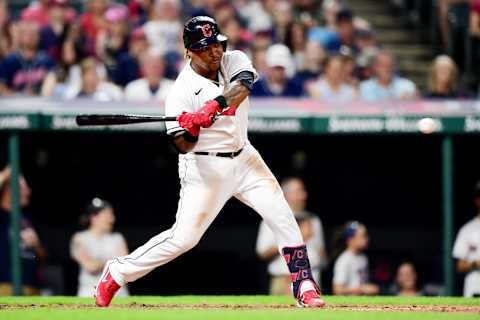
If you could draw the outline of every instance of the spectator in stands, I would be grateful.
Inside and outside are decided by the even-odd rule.
[[[142,27],[137,27],[139,28],[134,29],[130,35],[129,44],[129,52],[121,54],[118,58],[118,66],[112,76],[116,81],[118,85],[124,86],[133,81],[139,78],[140,75],[139,58],[142,52],[144,52],[148,49],[149,45]]]
[[[140,27],[148,21],[148,15],[151,10],[154,0],[131,0],[128,2],[129,16],[129,23],[133,28]]]
[[[292,5],[289,1],[283,0],[279,0],[275,5],[275,9],[273,13],[275,41],[280,43],[284,43],[288,45],[287,43],[288,39],[288,30],[293,23],[292,9]],[[293,52],[292,47],[289,46],[290,50]]]
[[[21,21],[29,21],[34,22],[41,27],[48,25],[49,21],[49,6],[50,0],[41,0],[37,1],[31,1],[29,6],[23,9],[21,13]]]
[[[322,17],[323,21],[322,21],[325,28],[332,31],[336,30],[336,18],[337,14],[342,8],[342,6],[339,0],[325,0],[323,1],[322,2]]]
[[[303,182],[299,177],[291,177],[284,180],[281,185],[286,199],[292,210],[298,223],[308,250],[313,276],[319,284],[321,268],[327,265],[327,258],[325,248],[323,227],[319,218],[305,209],[308,195]],[[258,255],[261,259],[269,262],[268,271],[271,277],[270,282],[270,294],[275,295],[287,295],[291,294],[290,283],[290,274],[281,255],[280,255],[272,232],[263,220],[258,233],[256,250]]]
[[[472,0],[437,0],[436,2],[438,6],[438,20],[442,39],[442,43],[445,51],[449,51],[449,32],[452,30],[449,30],[449,10],[452,5],[461,4],[467,4]]]
[[[40,49],[45,51],[51,59],[57,62],[61,62],[63,45],[69,26],[67,20],[68,0],[50,0],[48,13],[49,15],[49,23],[40,29]]]
[[[409,99],[413,99],[417,97],[417,90],[415,84],[409,80],[395,75],[395,60],[393,56],[390,52],[384,50],[378,52],[373,62],[373,68],[374,78],[361,82],[360,87],[360,97],[365,100],[371,102],[388,100]]]
[[[8,5],[6,0],[0,0],[0,62],[6,56],[13,50],[12,27],[9,14]]]
[[[92,297],[94,293],[94,288],[100,277],[104,266],[106,262],[114,257],[128,255],[128,248],[124,237],[119,232],[112,232],[115,221],[114,211],[112,205],[106,201],[95,197],[88,205],[84,213],[81,218],[81,225],[85,230],[74,234],[71,241],[70,252],[71,256],[80,266],[77,295],[83,297]],[[118,291],[117,296],[129,296],[128,288],[125,286]]]
[[[39,268],[46,255],[45,250],[36,231],[31,221],[27,215],[23,213],[20,217],[20,253],[22,272],[23,295],[34,295],[39,294],[40,281],[39,276]],[[12,280],[10,248],[11,244],[10,232],[11,224],[12,199],[11,180],[11,169],[7,167],[0,171],[0,296],[5,295],[12,295]],[[20,194],[20,205],[22,209],[29,206],[31,191],[24,177],[20,176],[19,180]]]
[[[315,0],[293,0],[294,5],[293,10],[294,16],[294,20],[300,22],[308,28],[318,25],[319,21],[318,20],[321,15],[321,9],[320,2]]]
[[[351,53],[347,52],[346,52],[342,54],[341,55],[343,61],[342,76],[342,81],[356,90],[358,87],[359,81],[356,74],[356,66],[355,59]]]
[[[165,101],[168,94],[171,91],[174,81],[164,78],[165,64],[162,56],[150,50],[141,55],[140,59],[141,69],[143,76],[143,78],[130,82],[125,89],[125,98],[129,100],[150,100],[154,99],[156,100]]]
[[[154,50],[163,55],[171,53],[176,53],[183,52],[183,44],[181,44],[181,35],[183,31],[183,25],[180,21],[181,19],[180,14],[181,4],[180,0],[155,0],[152,10],[151,20],[146,23],[143,27],[146,37],[149,43]]]
[[[96,40],[96,54],[105,65],[109,78],[118,85],[122,85],[122,79],[117,78],[119,65],[119,60],[122,55],[128,53],[128,26],[127,24],[128,12],[126,5],[117,4],[110,6],[105,13],[105,18],[108,23],[107,27],[99,31]]]
[[[379,286],[369,283],[368,259],[362,252],[367,249],[369,240],[366,226],[356,221],[350,221],[340,230],[336,240],[338,246],[337,251],[342,252],[339,256],[334,265],[333,285],[333,293],[336,295],[377,295],[379,292]]]
[[[0,64],[0,95],[24,94],[27,95],[44,95],[43,86],[45,78],[50,77],[56,77],[52,71],[55,66],[55,62],[46,55],[45,52],[38,50],[39,30],[37,23],[26,21],[18,23],[19,48],[4,58]]]
[[[392,290],[392,294],[400,296],[418,296],[423,295],[422,291],[418,289],[417,280],[417,273],[415,267],[412,263],[408,262],[403,262],[398,268],[396,274],[395,284]]]
[[[348,9],[342,9],[337,13],[336,18],[336,30],[338,34],[341,46],[349,48],[353,54],[358,54],[358,49],[356,45],[355,31],[353,19],[354,20],[353,12]]]
[[[251,92],[252,96],[263,97],[283,96],[286,97],[299,97],[303,92],[301,85],[289,79],[289,78],[293,76],[294,68],[290,51],[284,44],[276,44],[269,47],[265,55],[265,59],[268,70],[266,76],[263,77],[254,84]]]
[[[303,64],[304,57],[306,44],[306,32],[305,28],[302,24],[295,22],[288,25],[286,32],[286,38],[284,44],[289,48],[291,52],[293,57],[293,61],[296,69],[300,68]]]
[[[322,66],[323,62],[326,57],[325,50],[321,47],[319,43],[314,41],[308,41],[305,46],[305,50],[303,55],[302,64],[299,68],[299,70],[296,74],[294,81],[301,84],[305,92],[307,92],[307,88],[311,82],[315,81],[320,75],[322,71]]]
[[[68,99],[79,98],[89,98],[101,101],[110,101],[122,99],[123,94],[121,89],[112,83],[102,80],[102,78],[99,74],[97,62],[92,58],[87,58],[80,64],[81,76],[81,84],[75,84],[66,89],[64,98]]]
[[[108,22],[105,16],[105,14],[110,4],[110,0],[87,0],[86,6],[86,10],[80,17],[80,22],[81,30],[85,37],[83,45],[85,48],[86,53],[90,56],[94,56],[96,53],[96,47],[97,37],[100,31],[106,29],[108,26]]]
[[[325,74],[316,81],[310,84],[307,90],[310,96],[315,99],[323,102],[336,103],[344,103],[352,101],[356,98],[356,91],[354,87],[348,84],[343,81],[344,71],[344,58],[338,54],[327,58],[324,63]]]
[[[480,39],[480,0],[471,0],[470,22],[470,33],[473,37],[478,38]]]
[[[443,55],[436,57],[432,64],[428,79],[428,91],[425,97],[428,98],[434,98],[451,99],[459,97],[461,93],[457,90],[458,80],[458,69],[456,63],[448,55]]]
[[[252,62],[257,72],[261,78],[265,77],[268,73],[268,69],[269,69],[266,63],[266,50],[262,48],[260,48],[254,49],[252,52]]]
[[[224,34],[228,37],[227,48],[229,50],[239,50],[243,51],[248,54],[250,51],[250,44],[252,40],[253,36],[250,32],[242,27],[240,22],[237,17],[233,17],[226,21],[221,29]]]
[[[476,217],[475,217],[461,228],[457,236],[453,249],[453,256],[457,261],[456,269],[459,273],[466,274],[463,293],[465,297],[480,297],[480,180],[476,185],[474,191],[474,202],[476,209]]]
[[[71,66],[78,63],[90,55],[91,53],[88,52],[86,44],[86,36],[83,31],[80,23],[74,21],[69,27],[66,33],[65,39],[63,43],[62,54],[62,63],[67,66]]]
[[[247,2],[238,9],[239,13],[247,22],[247,26],[250,31],[255,34],[261,33],[268,32],[273,30],[273,19],[270,12],[274,11],[269,8],[276,2],[272,1],[265,1],[253,0]]]

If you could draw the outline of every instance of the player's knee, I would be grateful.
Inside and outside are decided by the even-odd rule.
[[[181,253],[188,251],[193,248],[197,245],[200,239],[201,238],[195,235],[188,235],[184,237],[182,237],[178,242],[178,246]]]

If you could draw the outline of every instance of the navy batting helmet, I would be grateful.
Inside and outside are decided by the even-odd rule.
[[[214,43],[221,43],[225,51],[226,48],[226,42],[228,38],[225,35],[221,34],[218,25],[214,19],[210,17],[206,16],[196,16],[187,21],[184,27],[183,36],[184,45],[186,49],[194,49],[192,50],[200,49]]]

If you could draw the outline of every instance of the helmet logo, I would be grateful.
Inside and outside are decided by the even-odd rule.
[[[202,26],[201,27],[204,37],[211,37],[212,35],[212,30],[210,24],[206,24]]]

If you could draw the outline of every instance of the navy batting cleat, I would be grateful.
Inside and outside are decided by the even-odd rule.
[[[95,302],[97,306],[102,307],[108,307],[115,294],[121,287],[113,278],[109,270],[108,265],[106,265],[103,272],[101,277],[96,287],[95,294]]]
[[[306,245],[295,247],[285,247],[282,249],[282,253],[287,263],[287,265],[291,274],[292,287],[294,296],[297,300],[300,307],[322,307],[326,304],[324,300],[321,299],[320,295],[320,291],[313,278],[307,252]]]

